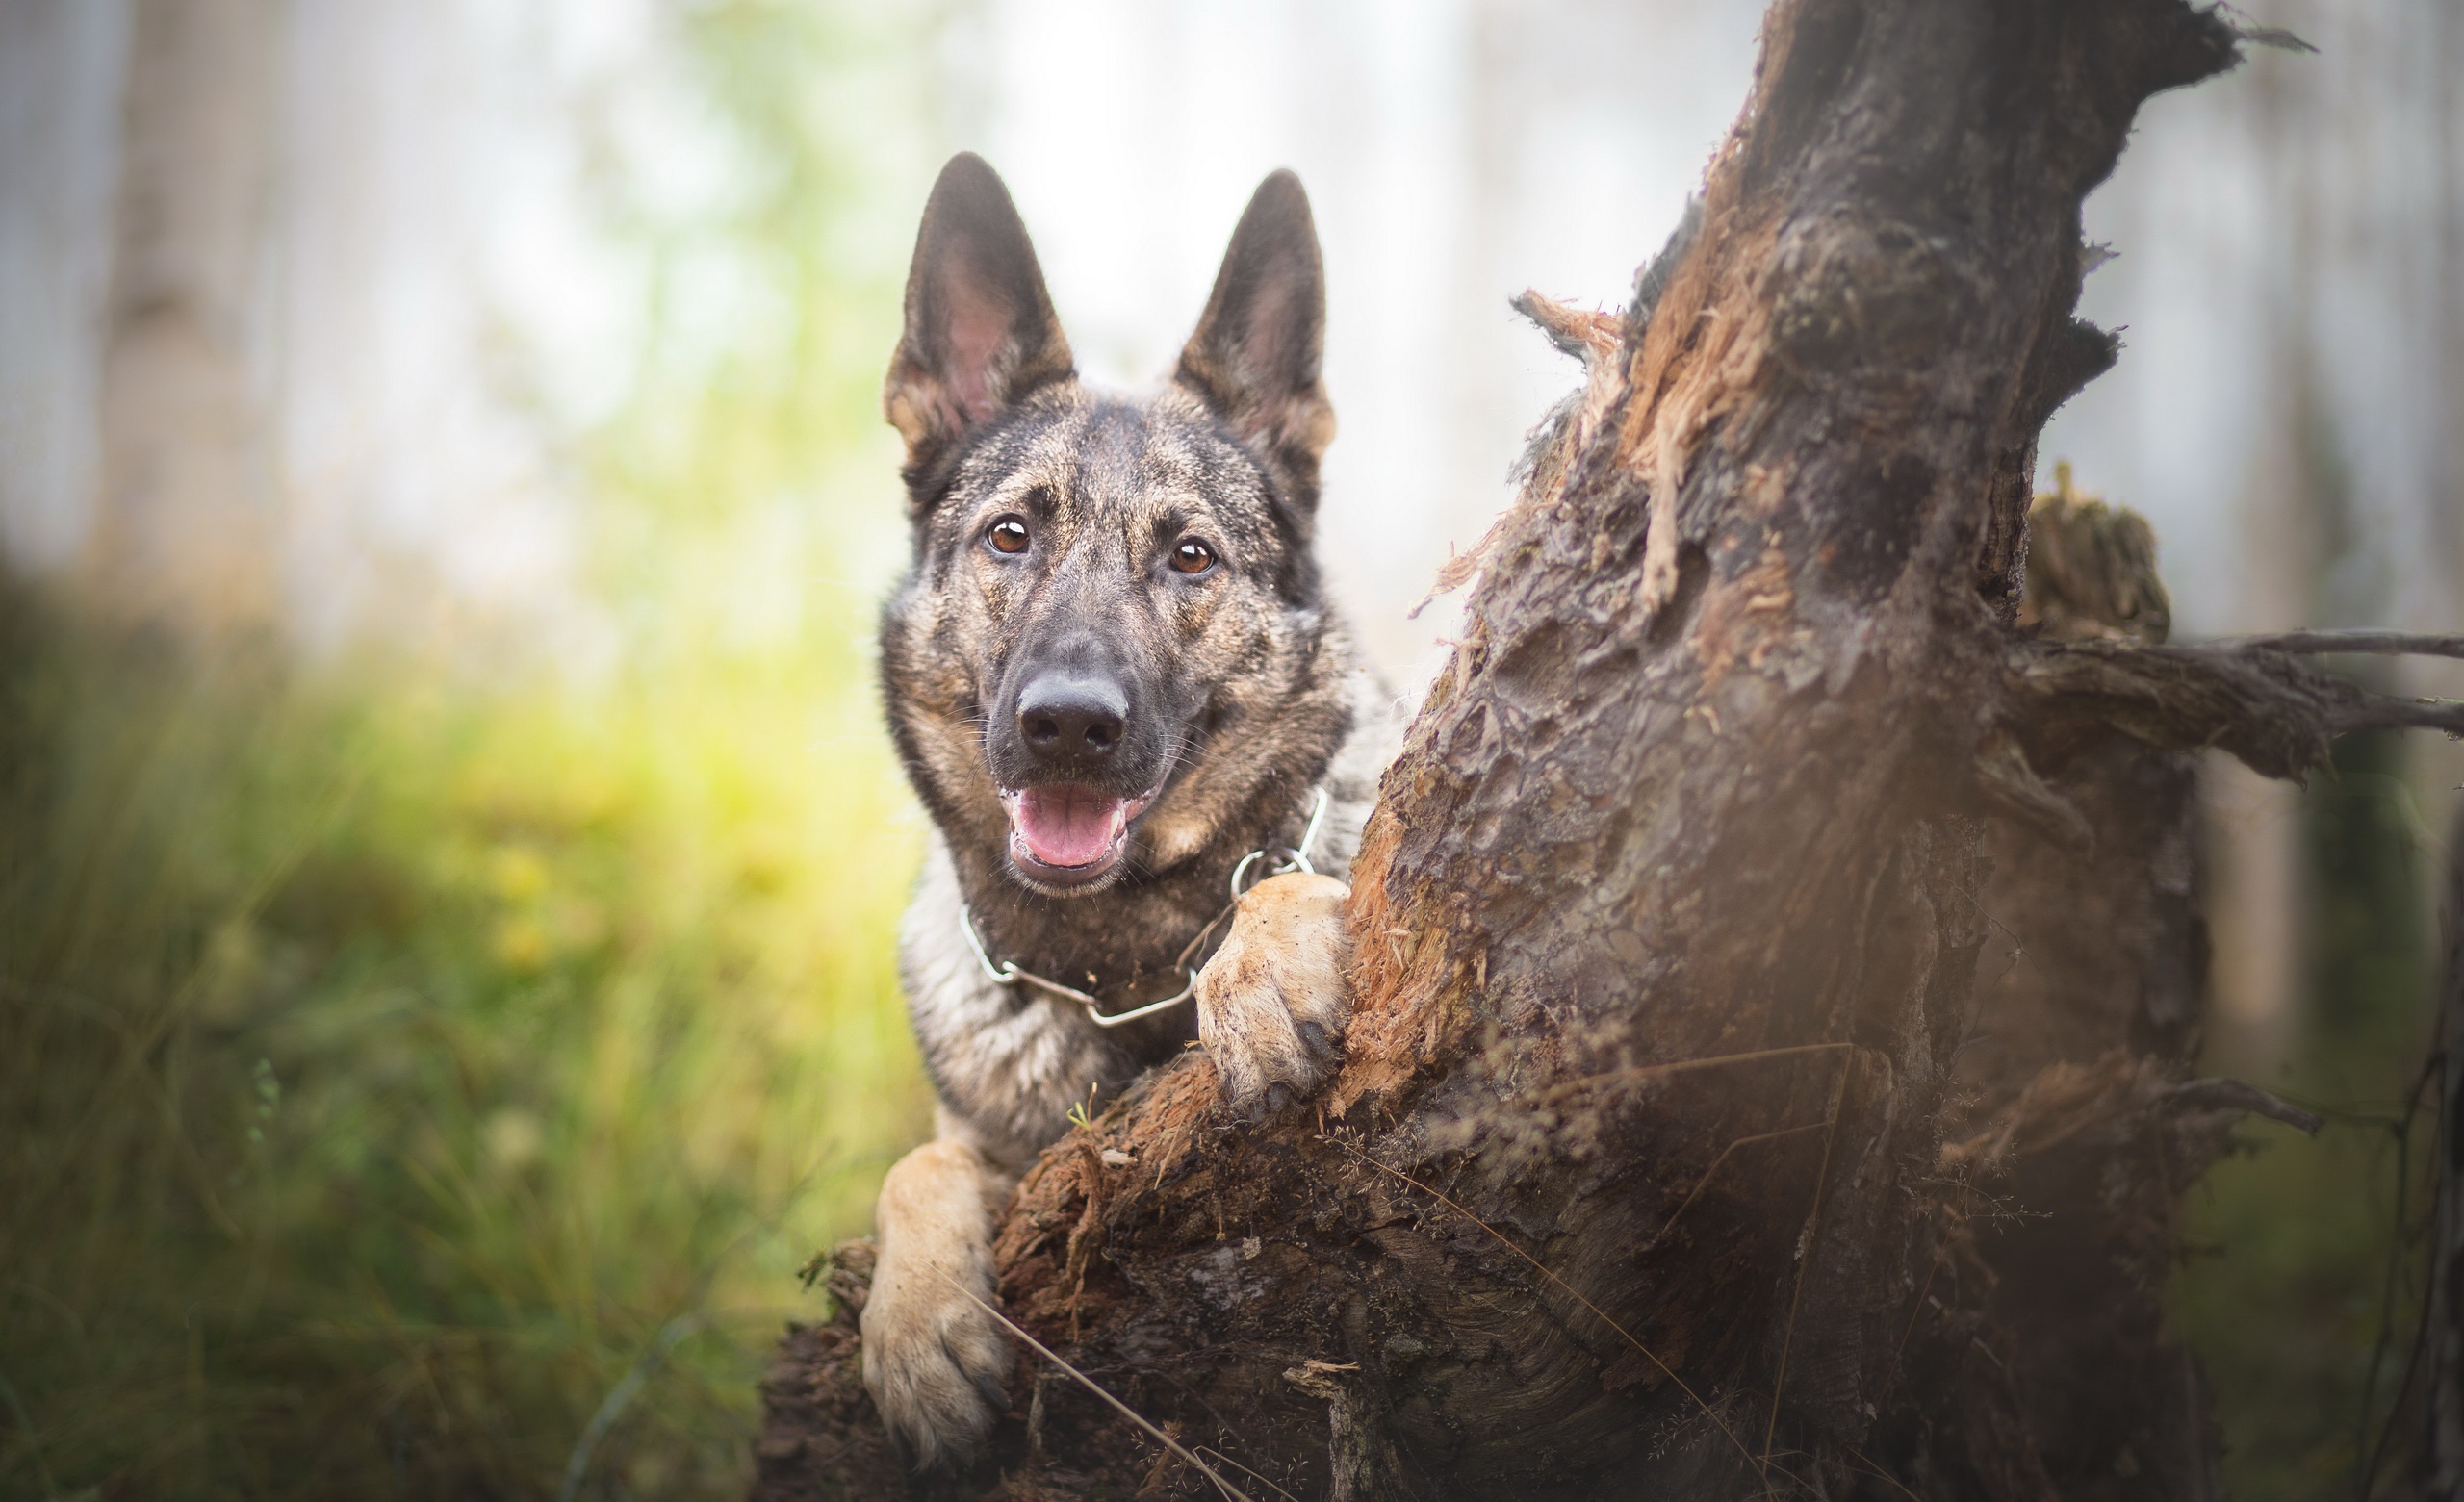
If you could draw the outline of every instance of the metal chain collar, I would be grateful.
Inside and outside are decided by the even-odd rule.
[[[1314,805],[1297,847],[1267,847],[1245,853],[1235,867],[1229,882],[1231,901],[1194,936],[1174,963],[1185,980],[1180,990],[1161,1000],[1117,1014],[1103,1014],[1097,997],[1005,961],[995,962],[983,944],[966,904],[962,901],[959,927],[988,979],[1003,987],[1023,983],[1082,1005],[1094,1025],[1105,1028],[1117,1027],[1175,1006],[1193,997],[1198,971],[1189,962],[1211,934],[1234,911],[1239,900],[1255,882],[1243,883],[1254,866],[1268,862],[1255,880],[1296,872],[1316,874],[1311,856],[1329,801],[1323,786],[1314,789]]]

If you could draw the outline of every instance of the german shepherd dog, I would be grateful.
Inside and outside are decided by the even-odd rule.
[[[1325,1078],[1348,1019],[1344,878],[1396,726],[1397,712],[1323,600],[1311,547],[1320,460],[1334,426],[1320,376],[1324,297],[1320,251],[1306,195],[1289,171],[1266,178],[1239,222],[1208,304],[1169,380],[1146,396],[1099,395],[1079,384],[1025,228],[998,176],[977,156],[958,155],[943,169],[924,213],[906,293],[904,334],[886,381],[885,413],[904,438],[913,558],[880,624],[882,690],[899,756],[936,828],[901,939],[902,982],[937,1099],[937,1136],[889,1170],[878,1205],[879,1256],[861,1324],[865,1382],[884,1419],[920,1467],[965,1463],[1002,1411],[1010,1346],[992,1317],[991,1233],[1018,1175],[1080,1105],[1094,1107],[1196,1039],[1212,1060],[1233,1111],[1287,1109]],[[1186,999],[1114,1027],[1107,1024],[1179,993]],[[1232,898],[1245,874],[1289,867]]]

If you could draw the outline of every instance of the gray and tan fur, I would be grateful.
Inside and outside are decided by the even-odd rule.
[[[882,680],[893,739],[935,827],[925,871],[901,934],[902,975],[916,1033],[937,1092],[937,1137],[893,1166],[879,1202],[880,1259],[862,1318],[866,1382],[886,1421],[923,1464],[963,1460],[1004,1408],[1007,1338],[959,1288],[991,1300],[990,1235],[1016,1177],[1091,1093],[1098,1105],[1146,1069],[1201,1040],[1236,1110],[1286,1107],[1324,1079],[1348,1018],[1342,884],[1397,724],[1394,708],[1322,599],[1310,542],[1331,412],[1319,379],[1323,277],[1306,197],[1289,172],[1268,178],[1241,220],[1208,306],[1170,380],[1143,397],[1097,395],[1079,384],[1024,228],[996,175],[964,154],[945,167],[924,214],[884,407],[907,442],[913,566],[883,613]],[[1114,1013],[1177,991],[1176,956],[1227,907],[1231,873],[1246,852],[1297,843],[1319,787],[1331,804],[1314,853],[1320,876],[1276,876],[1243,897],[1198,978],[1196,1002],[1112,1031],[1096,1027],[1077,1002],[988,980],[961,932],[963,910],[996,958],[1092,993]]]

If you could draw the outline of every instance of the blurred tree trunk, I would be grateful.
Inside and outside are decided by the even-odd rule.
[[[2158,1329],[2177,1201],[2244,1108],[2282,1109],[2244,1084],[2188,1079],[2205,962],[2191,835],[2192,749],[2219,744],[2274,776],[2316,764],[2339,729],[2464,719],[2340,685],[2277,650],[2171,649],[2144,525],[2065,495],[2029,516],[2037,432],[2051,410],[2114,359],[2113,336],[2077,321],[2080,198],[2110,170],[2143,98],[2231,65],[2235,34],[2178,0],[1784,0],[1769,15],[1753,99],[1708,175],[1697,231],[1656,264],[1624,318],[1527,306],[1591,371],[1480,553],[1465,636],[1388,776],[1354,875],[1357,1013],[1343,1073],[1312,1119],[1234,1131],[1202,1056],[1178,1060],[1045,1155],[1021,1184],[997,1246],[1008,1312],[1079,1369],[1172,1432],[1251,1497],[2194,1497],[2213,1492],[2213,1447],[2195,1368]],[[904,1489],[860,1392],[852,1320],[792,1333],[770,1381],[757,1497],[893,1497]],[[1210,1485],[1052,1367],[1023,1355],[1016,1405],[970,1495],[1196,1495]],[[860,1248],[833,1276],[849,1304],[863,1297]]]
[[[260,268],[272,172],[273,89],[279,38],[277,0],[135,0],[131,18],[112,277],[102,366],[100,492],[82,584],[108,614],[210,636],[265,623],[271,616],[277,496],[269,471],[266,420],[247,358],[247,327]]]

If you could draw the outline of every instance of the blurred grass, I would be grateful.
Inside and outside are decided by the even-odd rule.
[[[887,951],[914,845],[892,814],[899,794],[856,681],[746,670],[564,697],[491,695],[397,676],[383,695],[229,669],[199,678],[176,658],[83,634],[18,598],[4,629],[6,884],[0,884],[0,1110],[7,1121],[0,1259],[9,1280],[0,1372],[26,1416],[0,1440],[0,1486],[43,1496],[108,1476],[114,1495],[552,1495],[591,1412],[673,1320],[689,1329],[597,1460],[635,1494],[709,1494],[733,1485],[759,1362],[795,1290],[790,1272],[818,1241],[862,1228],[880,1167],[925,1121]]]
[[[2405,1114],[2428,1042],[2431,963],[2422,827],[2403,780],[2405,745],[2394,735],[2356,735],[2337,744],[2333,773],[2316,777],[2301,799],[2305,877],[2303,1025],[2279,1078],[2258,1082],[2327,1118],[2315,1139],[2259,1122],[2240,1131],[2240,1148],[2191,1192],[2185,1233],[2190,1252],[2172,1291],[2173,1315],[2205,1364],[2225,1446],[2224,1484],[2240,1502],[2286,1502],[2405,1494],[2411,1431],[2400,1421],[2388,1437],[2423,1302],[2423,1256],[2436,1110]],[[2364,1481],[2371,1450],[2382,1447],[2373,1490]]]
[[[928,13],[824,0],[723,0],[660,11],[663,78],[703,188],[686,194],[627,169],[628,122],[579,102],[609,232],[638,252],[646,312],[629,401],[582,432],[539,421],[590,508],[583,589],[607,652],[581,667],[525,658],[517,628],[442,663],[374,644],[302,665],[274,643],[172,644],[95,625],[68,596],[0,581],[0,1498],[633,1497],[742,1494],[757,1380],[783,1317],[820,1311],[792,1276],[815,1245],[864,1230],[882,1167],[926,1131],[930,1104],[896,995],[891,944],[921,841],[879,725],[863,643],[901,532],[894,448],[876,408],[929,137]]]

